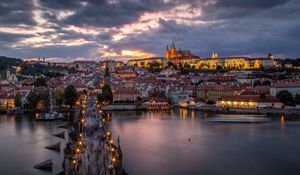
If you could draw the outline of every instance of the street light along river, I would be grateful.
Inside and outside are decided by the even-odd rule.
[[[102,111],[101,106],[97,99],[93,94],[89,96],[85,96],[83,102],[81,112],[75,116],[79,116],[75,125],[75,130],[70,134],[72,135],[71,140],[67,145],[65,153],[65,158],[64,165],[66,174],[93,174],[116,175],[120,175],[125,174],[122,165],[122,154],[118,137],[118,145],[114,144],[111,131],[109,131],[108,123],[110,118],[107,114]]]

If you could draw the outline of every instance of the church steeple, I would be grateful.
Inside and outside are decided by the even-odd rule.
[[[169,45],[167,45],[165,57],[168,59],[170,56],[170,52],[168,46]]]
[[[175,49],[176,49],[174,42],[172,42],[172,48]]]

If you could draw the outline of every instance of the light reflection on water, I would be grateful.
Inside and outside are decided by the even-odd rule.
[[[56,122],[35,122],[33,115],[15,116],[0,115],[0,154],[1,152],[0,161],[0,174],[6,174],[4,175],[15,174],[53,174],[48,172],[47,172],[34,169],[33,166],[36,164],[49,159],[53,159],[54,167],[53,175],[56,174],[62,170],[61,166],[63,154],[62,152],[60,153],[53,151],[45,149],[44,147],[51,144],[61,141],[63,147],[65,143],[64,140],[60,139],[51,135],[62,131],[63,129],[56,127],[60,124]]]
[[[141,174],[145,175],[160,174],[164,175],[195,174],[226,174],[247,174],[251,175],[256,174],[268,174],[272,175],[287,174],[298,174],[300,170],[299,164],[300,160],[300,122],[296,121],[283,121],[279,118],[274,121],[269,123],[251,124],[227,124],[207,123],[202,119],[216,115],[212,114],[204,114],[200,112],[190,111],[184,109],[171,112],[159,112],[155,111],[147,112],[112,112],[112,131],[115,137],[120,136],[122,150],[124,154],[124,164],[127,171],[131,175],[136,175]]]

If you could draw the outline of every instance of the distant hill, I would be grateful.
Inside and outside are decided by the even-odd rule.
[[[13,66],[17,66],[23,64],[23,61],[20,59],[15,58],[11,58],[3,56],[0,56],[0,71],[3,70],[8,69],[6,68],[11,68]]]

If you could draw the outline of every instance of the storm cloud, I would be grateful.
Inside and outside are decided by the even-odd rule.
[[[5,0],[0,2],[0,55],[15,57],[37,57],[56,58],[52,60],[69,61],[80,59],[90,59],[99,60],[109,58],[123,60],[134,57],[122,54],[122,50],[137,51],[143,56],[152,55],[163,56],[167,44],[174,42],[178,48],[189,49],[196,55],[203,57],[208,57],[212,51],[217,52],[222,56],[251,55],[266,55],[270,52],[279,57],[299,57],[300,51],[298,47],[300,43],[300,14],[299,10],[300,4],[299,0],[166,0],[26,0],[22,1],[12,0]]]

